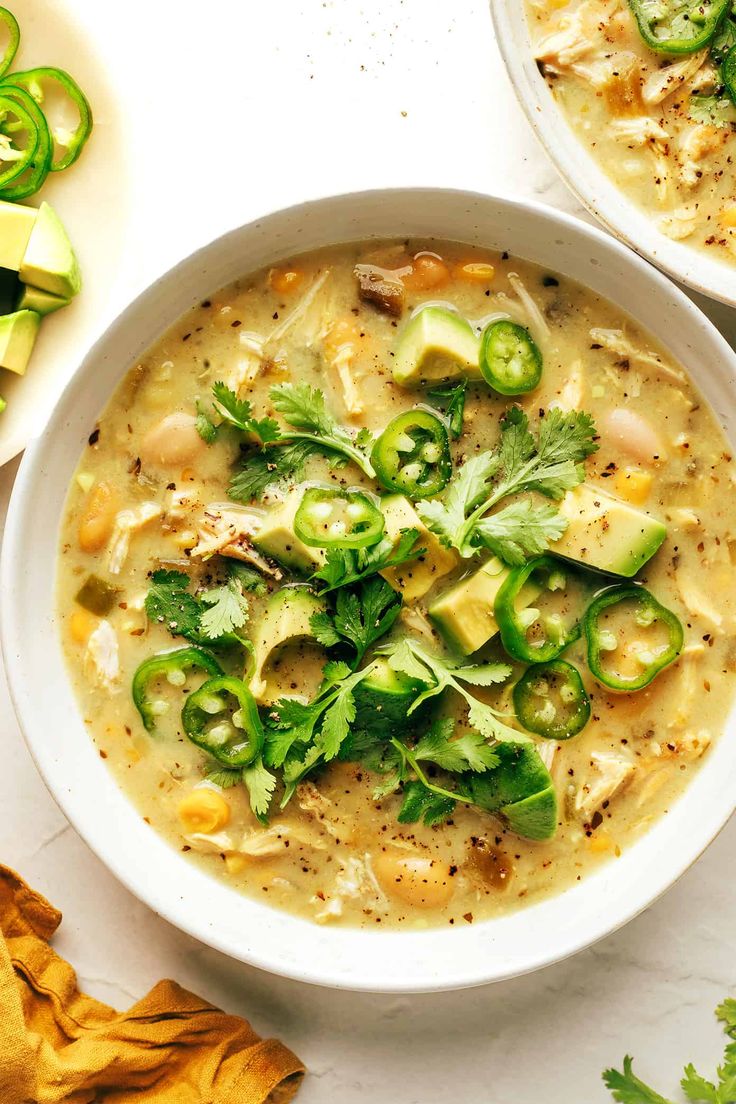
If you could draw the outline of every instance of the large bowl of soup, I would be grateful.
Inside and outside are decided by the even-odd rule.
[[[128,307],[86,357],[20,469],[7,522],[2,563],[2,643],[13,699],[28,745],[53,795],[85,840],[129,889],[178,927],[239,960],[308,982],[364,990],[417,991],[466,986],[517,975],[570,955],[634,917],[684,872],[729,818],[736,800],[733,462],[735,354],[696,307],[655,270],[601,232],[540,206],[456,191],[403,188],[305,202],[235,230],[183,260]]]
[[[708,19],[688,21],[686,6],[663,6],[663,17],[640,0],[526,0],[490,0],[497,38],[514,89],[533,129],[556,168],[579,199],[610,231],[672,276],[691,287],[728,304],[736,303],[736,176],[733,170],[736,106],[724,82],[724,59],[736,42],[736,22],[723,2],[706,5]],[[720,24],[710,33],[709,25],[720,10]]]

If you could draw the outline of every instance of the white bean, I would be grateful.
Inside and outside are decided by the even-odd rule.
[[[666,452],[661,440],[650,423],[640,415],[621,407],[612,411],[604,418],[602,427],[604,435],[613,443],[620,447],[625,453],[641,463],[651,464],[666,457]]]
[[[188,463],[200,456],[206,447],[196,428],[196,420],[194,416],[184,413],[174,413],[168,415],[150,429],[145,436],[141,446],[140,453],[143,463],[165,466]]]
[[[450,900],[455,890],[449,865],[443,862],[420,855],[397,851],[386,851],[375,857],[373,865],[377,879],[386,893],[414,907],[431,909],[444,907]]]

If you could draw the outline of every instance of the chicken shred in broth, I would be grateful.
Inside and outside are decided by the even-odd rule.
[[[733,697],[736,533],[733,520],[733,467],[722,429],[679,365],[622,312],[577,284],[521,260],[451,243],[413,242],[353,244],[313,253],[239,281],[191,309],[128,373],[92,431],[69,493],[62,536],[58,586],[61,632],[82,714],[102,758],[149,825],[213,876],[266,903],[322,923],[419,927],[477,923],[565,889],[617,856],[673,805],[719,733]],[[296,579],[291,547],[258,549],[258,535],[273,511],[306,482],[368,490],[367,518],[380,488],[357,464],[310,452],[302,470],[238,503],[227,494],[242,451],[251,456],[255,433],[222,424],[211,390],[219,380],[252,405],[252,417],[283,422],[270,389],[295,381],[320,388],[343,433],[354,443],[361,428],[378,435],[398,413],[447,401],[393,382],[397,341],[422,303],[459,313],[479,332],[491,320],[510,319],[531,334],[545,366],[537,389],[514,398],[494,393],[482,379],[468,383],[462,434],[451,442],[454,471],[498,443],[504,412],[517,403],[535,427],[553,411],[586,411],[594,418],[599,448],[585,460],[585,484],[665,523],[665,543],[635,576],[684,627],[680,657],[637,693],[615,693],[591,675],[584,637],[573,639],[563,656],[579,670],[591,702],[591,718],[569,741],[527,736],[540,772],[549,771],[556,801],[549,839],[514,833],[509,813],[492,814],[461,798],[434,823],[397,818],[418,776],[410,765],[393,789],[387,763],[375,750],[335,756],[294,778],[290,802],[280,809],[284,785],[280,768],[266,821],[252,812],[253,790],[270,786],[251,764],[249,783],[186,736],[180,710],[210,673],[195,668],[160,679],[149,693],[149,732],[130,692],[135,669],[157,652],[199,644],[179,635],[190,615],[215,636],[225,624],[225,647],[202,647],[228,675],[249,679],[268,729],[278,698],[315,699],[327,658],[346,664],[338,678],[354,678],[350,651],[303,628],[260,656],[254,677],[245,638],[256,642],[269,602]],[[453,558],[437,544],[437,573],[423,593],[414,595],[424,557],[394,574],[392,622],[356,665],[360,672],[381,648],[405,637],[430,656],[451,654],[432,604],[490,557]],[[498,723],[517,730],[512,690],[526,666],[507,656],[496,634],[463,664],[510,664],[510,676],[465,688],[474,698],[493,707]],[[426,704],[457,724],[456,737],[489,747],[468,722],[468,699],[450,689]],[[612,578],[573,571],[562,592],[579,612]],[[156,571],[161,593],[183,574],[189,589],[158,615],[149,601]],[[428,783],[455,792],[456,781],[428,756],[423,771]],[[553,33],[560,9],[537,3],[540,32]],[[407,708],[382,739],[402,741],[410,726]],[[203,737],[213,746],[244,721],[234,717]],[[615,22],[620,44],[648,64],[629,40],[625,13]],[[192,711],[191,731],[200,731],[214,700]],[[432,716],[421,712],[417,738],[425,733]],[[473,622],[468,608],[460,616],[458,633]],[[574,82],[561,68],[561,88]]]
[[[527,10],[535,57],[557,101],[577,135],[617,186],[652,218],[655,225],[669,238],[700,249],[729,264],[736,260],[736,179],[732,165],[736,139],[736,107],[722,84],[721,53],[736,41],[736,24],[727,18],[712,46],[681,55],[651,50],[638,31],[636,20],[627,0],[527,0]]]

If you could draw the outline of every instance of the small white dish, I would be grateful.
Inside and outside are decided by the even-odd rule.
[[[9,72],[49,64],[69,70],[90,99],[94,117],[94,130],[77,163],[64,172],[51,174],[40,192],[23,203],[36,207],[43,199],[56,207],[81,262],[83,290],[70,306],[44,319],[26,374],[22,377],[0,368],[0,393],[9,404],[0,417],[0,467],[19,454],[45,421],[57,397],[78,365],[80,355],[101,332],[124,247],[127,215],[133,188],[125,155],[124,128],[103,68],[95,56],[94,48],[63,5],[29,0],[14,0],[13,11],[21,26],[21,46]]]
[[[99,340],[66,388],[43,434],[28,448],[15,485],[7,521],[0,575],[2,648],[15,709],[32,754],[53,796],[86,842],[130,890],[171,923],[226,954],[272,972],[320,985],[383,992],[413,992],[459,988],[512,977],[558,961],[610,933],[649,905],[683,873],[722,828],[736,806],[736,734],[733,716],[681,799],[640,841],[573,889],[499,920],[429,931],[358,930],[317,926],[234,892],[193,865],[146,824],[103,764],[85,728],[67,675],[59,636],[54,594],[59,526],[67,489],[87,437],[119,381],[142,353],[191,305],[242,274],[325,244],[375,237],[437,237],[509,251],[587,285],[642,323],[685,365],[717,413],[732,441],[736,441],[736,356],[704,315],[668,280],[609,236],[561,213],[540,206],[459,191],[411,188],[351,194],[309,202],[269,215],[233,231],[183,260],[134,301]]]
[[[556,101],[535,61],[528,22],[522,0],[490,0],[497,41],[510,79],[520,103],[538,139],[566,184],[593,216],[613,234],[674,278],[699,292],[732,306],[736,304],[736,265],[720,261],[681,242],[674,241],[661,232],[653,221],[617,187],[576,135]]]

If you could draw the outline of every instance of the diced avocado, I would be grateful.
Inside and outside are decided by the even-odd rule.
[[[326,555],[324,549],[307,546],[294,533],[294,519],[304,493],[304,487],[298,487],[290,493],[283,503],[269,510],[259,531],[253,538],[253,544],[264,554],[271,557],[285,567],[307,574],[311,574],[325,563]]]
[[[557,797],[550,774],[533,745],[505,742],[498,746],[499,765],[483,774],[473,775],[470,783],[473,800],[488,812],[501,816],[516,834],[535,840],[544,840],[554,835],[557,827]]]
[[[38,216],[37,209],[0,200],[0,267],[18,272],[21,266]]]
[[[256,700],[262,703],[270,700],[264,670],[275,650],[288,642],[314,636],[311,626],[311,618],[318,613],[325,612],[325,603],[304,584],[284,587],[272,595],[254,631],[255,664],[251,682],[251,690]]]
[[[393,589],[402,593],[405,602],[410,603],[425,595],[437,581],[457,566],[459,559],[455,551],[444,548],[437,537],[428,530],[408,499],[398,494],[384,497],[381,502],[381,508],[384,515],[386,536],[395,542],[399,539],[402,529],[417,529],[420,535],[417,544],[426,550],[421,556],[402,565],[380,572]]]
[[[479,357],[480,341],[468,322],[460,315],[438,307],[425,307],[410,320],[402,332],[396,349],[393,370],[394,379],[397,384],[411,387],[426,383],[457,379],[461,377],[480,379]]]
[[[20,375],[25,374],[33,349],[40,324],[40,316],[34,311],[24,310],[0,316],[0,366]]]
[[[426,685],[392,669],[387,659],[379,656],[370,666],[366,678],[354,689],[358,719],[372,730],[391,730],[398,724],[405,727],[407,723],[407,712],[413,700],[425,689]]]
[[[81,290],[81,273],[77,259],[63,224],[54,210],[48,203],[43,202],[38,211],[18,270],[22,282],[69,300]]]
[[[70,300],[35,287],[21,284],[16,309],[20,310],[27,309],[34,311],[43,317],[69,305]]]
[[[473,573],[467,576],[439,596],[431,605],[428,612],[449,645],[464,654],[468,655],[478,650],[499,631],[494,614],[495,599],[510,570],[501,561],[494,557]],[[539,594],[542,588],[530,580],[522,588],[516,602],[516,609],[526,608]]]
[[[582,484],[567,493],[559,507],[560,511],[569,521],[568,528],[560,540],[551,545],[551,551],[555,554],[605,573],[631,578],[658,551],[666,536],[666,528],[663,523],[630,505],[595,487]]]

